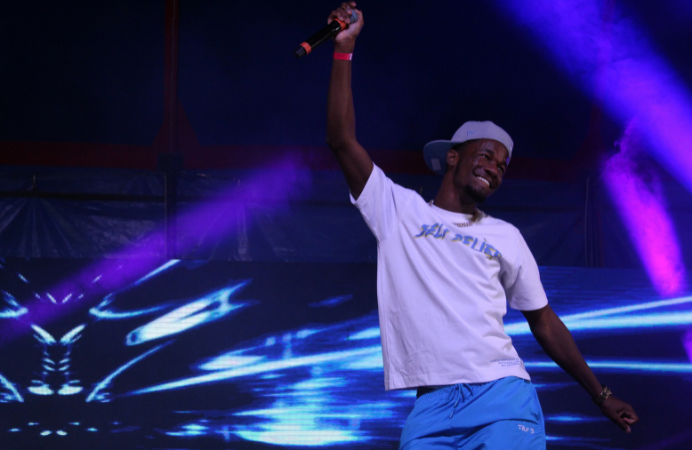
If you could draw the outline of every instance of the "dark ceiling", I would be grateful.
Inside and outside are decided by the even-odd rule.
[[[515,139],[517,157],[569,161],[585,146],[590,128],[597,126],[604,145],[609,148],[622,130],[622,123],[607,116],[592,116],[599,109],[588,86],[576,86],[534,36],[503,10],[506,1],[466,1],[358,3],[363,11],[366,23],[354,55],[354,86],[359,138],[366,148],[397,151],[418,151],[428,140],[448,138],[464,120],[491,120],[505,127]],[[163,128],[166,109],[164,87],[166,52],[172,51],[166,42],[166,5],[174,0],[109,2],[4,2],[0,16],[0,51],[3,61],[0,73],[0,146],[5,164],[52,164],[51,151],[60,153],[60,165],[99,165],[119,165],[138,152],[157,152],[155,142]],[[179,0],[178,94],[179,113],[188,119],[177,123],[189,137],[180,141],[180,152],[194,152],[192,141],[222,153],[224,148],[324,147],[326,94],[331,60],[331,44],[326,44],[304,59],[296,60],[293,53],[298,44],[322,26],[335,3],[312,0],[299,2]],[[688,48],[692,37],[692,4],[682,0],[614,2],[619,19],[628,21],[643,33],[688,86],[692,86],[692,59]]]

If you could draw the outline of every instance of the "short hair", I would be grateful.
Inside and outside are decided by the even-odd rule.
[[[479,140],[480,139],[471,139],[473,140],[468,140],[461,143],[455,145],[450,148],[450,150],[454,150],[458,152],[462,152],[465,151],[465,146],[466,148],[468,143],[469,144]],[[450,167],[447,163],[446,166],[445,172],[449,171],[451,166]]]

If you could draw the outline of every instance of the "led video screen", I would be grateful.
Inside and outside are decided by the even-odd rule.
[[[0,440],[2,449],[47,448],[170,449],[397,448],[401,428],[415,400],[415,391],[384,391],[376,296],[376,267],[371,264],[337,264],[174,261],[147,266],[132,260],[16,260],[0,260]],[[535,383],[544,410],[549,448],[690,448],[688,405],[692,397],[692,297],[660,299],[640,271],[557,268],[541,268],[541,276],[552,305],[573,332],[576,341],[602,383],[635,407],[642,420],[629,436],[602,417],[583,390],[548,359],[536,343],[520,313],[509,310],[504,324]]]

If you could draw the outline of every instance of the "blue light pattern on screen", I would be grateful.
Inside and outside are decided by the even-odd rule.
[[[242,449],[243,443],[266,446],[396,448],[401,428],[415,399],[415,391],[384,392],[379,328],[374,299],[374,273],[371,266],[284,266],[230,263],[190,264],[175,260],[162,265],[133,283],[95,298],[77,289],[59,301],[45,287],[36,285],[37,274],[21,275],[11,262],[4,262],[1,275],[6,277],[0,309],[0,324],[15,324],[3,330],[27,330],[0,345],[0,438],[8,442],[39,442],[31,439],[101,439],[117,448],[128,448],[123,442],[144,442],[151,447],[204,448],[222,440]],[[692,327],[692,296],[660,300],[649,286],[629,282],[629,275],[604,273],[599,279],[612,283],[603,287],[590,273],[567,269],[545,269],[541,272],[551,299],[599,377],[617,381],[624,398],[632,403],[644,401],[631,386],[652,378],[690,396],[692,367],[679,338]],[[550,444],[606,449],[623,447],[621,433],[597,412],[577,385],[540,351],[519,313],[509,312],[505,326],[531,375],[543,404]],[[68,312],[61,319],[32,322],[32,308],[45,307]],[[44,406],[46,398],[54,398],[65,409],[49,414]],[[15,369],[8,359],[16,348],[26,365]],[[340,282],[314,281],[335,272]],[[31,414],[17,414],[13,406],[21,403]],[[23,282],[24,292],[7,280],[14,278]],[[620,354],[623,342],[637,351]],[[674,403],[670,411],[681,412],[686,405]],[[645,437],[650,443],[664,438],[663,434]],[[16,263],[32,272],[32,263]],[[370,288],[355,288],[367,282]]]

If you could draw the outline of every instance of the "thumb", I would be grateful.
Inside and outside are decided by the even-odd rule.
[[[620,415],[615,415],[614,419],[613,420],[621,429],[627,433],[631,433],[631,429],[626,420],[619,416]]]

